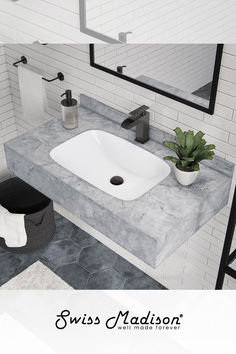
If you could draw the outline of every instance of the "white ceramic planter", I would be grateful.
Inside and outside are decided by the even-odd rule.
[[[175,174],[177,179],[179,183],[185,186],[190,185],[195,181],[199,172],[200,171],[192,171],[190,172],[182,171],[176,167],[176,164],[174,167]]]

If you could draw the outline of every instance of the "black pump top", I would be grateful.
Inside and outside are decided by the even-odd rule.
[[[65,90],[65,91],[61,96],[62,98],[65,94],[66,98],[67,99],[62,100],[61,103],[64,106],[69,107],[77,105],[77,100],[73,99],[72,96],[72,91],[70,90]]]

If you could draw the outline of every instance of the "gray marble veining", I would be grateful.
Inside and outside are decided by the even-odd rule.
[[[100,129],[116,135],[140,146],[135,140],[135,132],[126,130],[119,126],[126,115],[100,103],[86,96],[81,95],[81,105],[79,109],[79,128],[69,131],[63,129],[61,119],[50,121],[29,132],[6,143],[5,150],[9,170],[43,193],[73,214],[77,216],[152,267],[156,267],[227,204],[233,172],[234,165],[218,157],[209,163],[203,163],[197,180],[192,186],[186,187],[180,185],[176,180],[173,172],[164,180],[141,197],[132,201],[122,201],[109,195],[76,176],[53,161],[49,154],[53,148],[74,136],[90,129]],[[152,127],[151,134],[152,139],[141,147],[162,158],[170,152],[160,143],[165,139],[171,139],[170,135]]]

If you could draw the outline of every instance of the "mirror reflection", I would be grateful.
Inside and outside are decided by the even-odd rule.
[[[144,3],[140,4],[140,0],[133,0],[131,5],[126,1],[118,0],[82,0],[86,9],[86,26],[91,30],[97,33],[96,37],[106,41],[103,35],[111,38],[106,39],[110,43],[120,41],[125,43],[133,41],[134,37],[134,26],[133,22],[134,18],[134,13],[138,13],[138,9],[143,10]],[[153,6],[155,3],[155,1],[151,0],[149,6],[151,6],[150,12],[154,10]],[[147,23],[145,19],[146,25]]]
[[[194,103],[203,107],[208,108],[210,103],[217,48],[217,44],[96,44],[94,47],[94,60],[96,64],[129,77],[158,90],[169,93]]]

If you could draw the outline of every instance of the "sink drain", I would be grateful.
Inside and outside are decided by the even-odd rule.
[[[122,177],[118,176],[114,176],[110,179],[110,183],[114,185],[120,185],[124,183],[124,179]]]

